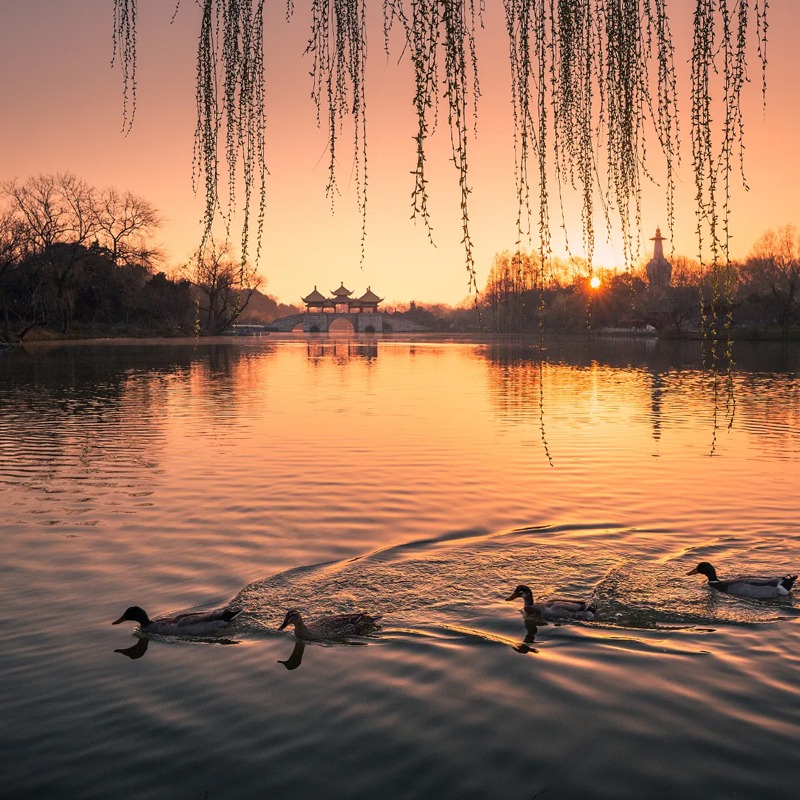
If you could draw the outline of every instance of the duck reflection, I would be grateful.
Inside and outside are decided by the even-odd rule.
[[[124,655],[131,659],[137,659],[143,657],[147,651],[149,644],[149,639],[145,637],[137,639],[137,643],[127,648],[115,649],[114,652]]]
[[[119,653],[131,659],[137,659],[143,657],[149,648],[150,636],[138,636],[135,644],[125,648],[120,648],[114,649],[114,653]],[[239,644],[239,641],[234,639],[213,637],[202,638],[198,637],[184,637],[180,640],[185,643],[189,642],[192,643],[222,645],[232,645]],[[157,635],[156,639],[161,639],[161,641],[175,641],[175,637],[161,637]]]
[[[521,643],[512,647],[512,649],[516,652],[524,654],[531,653],[539,653],[538,649],[532,646],[535,642],[535,636],[538,631],[538,626],[533,620],[525,619],[524,622],[526,629],[526,635]]]
[[[288,659],[284,660],[278,660],[278,663],[283,664],[287,670],[292,670],[296,669],[301,665],[304,652],[306,647],[306,643],[300,639],[295,642],[294,648]]]

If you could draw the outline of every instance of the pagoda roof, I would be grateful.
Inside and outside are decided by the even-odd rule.
[[[316,285],[314,289],[308,296],[301,298],[304,303],[314,305],[326,302],[328,302],[328,298],[327,298],[318,291]]]
[[[371,304],[375,303],[376,304],[383,301],[383,298],[378,297],[373,291],[372,293],[371,287],[367,287],[367,291],[358,299],[363,303]]]
[[[342,281],[342,283],[339,288],[331,293],[336,297],[343,297],[345,298],[352,294],[352,290],[349,290],[345,288]]]

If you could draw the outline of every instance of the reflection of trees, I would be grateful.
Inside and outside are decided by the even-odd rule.
[[[82,487],[124,472],[147,485],[156,467],[162,434],[159,411],[165,405],[166,385],[163,375],[185,372],[187,368],[156,348],[78,347],[38,347],[34,352],[20,351],[0,363],[0,392],[5,418],[0,437],[0,448],[12,455],[17,468],[26,473],[28,486],[35,490],[58,479],[70,482],[92,479],[74,485]],[[150,373],[144,380],[141,373],[146,369]]]
[[[227,416],[238,401],[238,391],[260,378],[247,373],[251,362],[264,351],[251,351],[234,345],[197,347],[189,344],[152,346],[144,345],[39,346],[8,353],[0,361],[0,404],[5,412],[0,432],[0,454],[3,467],[12,463],[16,474],[25,474],[25,483],[31,491],[53,491],[53,484],[69,485],[71,491],[90,494],[93,486],[105,485],[141,493],[153,485],[157,478],[170,410],[177,392],[185,390],[201,399],[197,407],[206,410],[218,427],[220,406],[226,408]]]
[[[524,415],[526,409],[532,409],[539,394],[541,375],[539,367],[544,359],[534,348],[523,345],[511,345],[507,350],[500,345],[491,345],[486,352],[490,370],[489,375],[493,387],[492,398],[502,414],[511,418]]]
[[[755,345],[748,343],[736,343],[733,356],[739,370],[728,375],[730,386],[704,362],[703,342],[616,338],[604,340],[582,338],[549,340],[541,354],[535,343],[523,341],[490,345],[483,350],[492,387],[491,398],[498,414],[511,423],[543,427],[542,435],[547,436],[547,423],[574,417],[589,405],[599,385],[607,388],[610,403],[615,396],[629,403],[633,400],[651,418],[653,438],[659,440],[662,435],[662,423],[670,398],[678,398],[688,414],[711,415],[716,430],[721,403],[731,403],[734,387],[749,386],[753,391],[737,392],[737,413],[744,417],[746,426],[754,418],[769,419],[771,431],[777,418],[786,423],[781,428],[789,438],[800,425],[800,391],[791,377],[800,369],[800,348],[787,349],[778,343]],[[789,447],[782,436],[780,447]],[[723,388],[729,388],[728,397],[722,394]],[[731,412],[726,404],[725,411],[729,419]]]
[[[793,372],[781,373],[764,372],[743,374],[739,379],[743,388],[738,394],[743,397],[737,407],[737,414],[741,426],[756,433],[763,442],[763,449],[770,451],[772,456],[778,458],[795,457],[798,451],[798,431],[800,431],[800,385],[796,379],[797,364]],[[768,421],[768,425],[761,424],[761,420]]]
[[[246,412],[252,419],[259,413],[256,409],[262,396],[264,377],[263,369],[264,361],[276,353],[274,345],[259,344],[251,347],[245,336],[245,340],[205,345],[196,349],[197,358],[192,359],[189,379],[195,415],[208,421],[205,428],[209,436],[223,440],[232,433],[228,424],[239,412]]]

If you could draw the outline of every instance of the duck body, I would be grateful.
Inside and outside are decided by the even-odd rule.
[[[510,601],[522,597],[524,601],[522,613],[526,619],[570,619],[592,621],[596,614],[596,606],[586,601],[562,598],[556,598],[535,604],[531,589],[525,585],[519,585],[510,596],[504,599]]]
[[[342,641],[354,636],[365,636],[381,628],[378,622],[382,615],[373,616],[365,613],[327,615],[305,623],[298,609],[290,609],[278,629],[282,630],[290,625],[294,626],[295,635],[298,639],[306,641]]]
[[[715,569],[709,562],[702,562],[687,574],[701,574],[706,576],[708,586],[718,591],[740,597],[758,599],[766,599],[783,597],[789,594],[798,575],[789,575],[773,577],[759,576],[739,576],[728,579],[719,579]]]
[[[165,615],[151,620],[142,607],[132,606],[127,609],[121,617],[113,622],[114,625],[127,621],[139,622],[139,629],[142,633],[179,636],[201,636],[215,633],[224,628],[241,613],[242,609],[227,607],[208,611],[183,613],[169,616]]]

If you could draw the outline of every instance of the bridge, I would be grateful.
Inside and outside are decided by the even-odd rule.
[[[384,313],[339,313],[321,312],[306,312],[290,315],[273,320],[268,326],[271,331],[289,332],[301,329],[305,333],[324,333],[330,331],[332,323],[336,322],[335,330],[342,331],[348,324],[353,333],[427,332],[429,328],[399,315]],[[344,321],[347,325],[341,325],[339,321]]]

